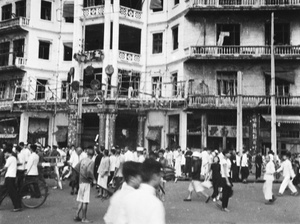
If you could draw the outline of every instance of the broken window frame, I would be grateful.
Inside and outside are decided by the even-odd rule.
[[[237,94],[237,72],[235,71],[218,71],[217,74],[217,80],[216,78],[217,86],[217,95],[220,96],[236,96]]]
[[[221,32],[229,32],[229,36],[224,36],[223,43],[220,45],[218,46],[240,46],[240,41],[241,37],[240,32],[240,24],[217,24],[216,31],[216,39],[217,45],[218,45]]]

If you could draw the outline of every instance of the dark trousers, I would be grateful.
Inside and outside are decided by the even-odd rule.
[[[211,197],[214,198],[216,198],[218,196],[219,192],[219,187],[222,187],[220,185],[220,181],[218,180],[212,180],[213,189],[213,193]]]
[[[79,174],[74,170],[72,170],[72,172],[70,180],[70,185],[72,189],[72,191],[78,191],[79,187]]]
[[[18,209],[21,208],[21,198],[17,190],[16,183],[16,178],[6,177],[5,179],[5,183],[0,189],[0,201],[2,201],[4,196],[8,193],[9,197],[10,197],[14,207],[14,209]]]
[[[261,164],[256,164],[256,179],[260,178],[261,176],[261,168],[262,168]]]
[[[227,208],[228,206],[229,199],[232,195],[232,187],[227,185],[226,180],[225,178],[222,178],[222,208]],[[231,183],[230,177],[229,179],[230,183]]]
[[[241,167],[241,172],[242,180],[246,180],[247,179],[249,175],[249,171],[248,167]]]
[[[23,183],[25,174],[25,170],[17,170],[17,190],[20,191]]]
[[[31,190],[29,191],[33,193],[32,194],[31,196],[35,198],[37,198],[41,197],[41,194],[40,189],[38,183],[39,176],[38,175],[36,176],[32,176],[28,175],[27,177],[26,175],[26,182],[36,182],[32,184],[31,183],[29,187],[32,188],[27,190]]]

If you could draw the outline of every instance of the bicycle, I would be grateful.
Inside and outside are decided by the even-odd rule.
[[[48,196],[48,188],[46,184],[42,181],[37,178],[34,180],[27,180],[26,182],[26,177],[25,177],[21,187],[18,191],[19,195],[21,198],[22,205],[27,208],[34,209],[32,208],[37,208],[44,204]],[[0,205],[4,199],[8,196],[7,192],[1,199],[0,197]]]

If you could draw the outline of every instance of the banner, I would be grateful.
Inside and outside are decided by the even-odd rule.
[[[226,137],[235,138],[237,130],[236,131],[236,126],[231,126],[213,125],[208,125],[208,137]],[[244,125],[243,130],[243,138],[249,138],[249,127],[245,127]]]

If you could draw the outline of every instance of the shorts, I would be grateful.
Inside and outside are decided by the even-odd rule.
[[[80,182],[79,187],[77,198],[77,201],[80,202],[85,203],[89,203],[90,201],[90,183],[81,183]]]
[[[188,188],[188,191],[192,192],[194,190],[196,192],[201,192],[205,190],[200,181],[196,180],[192,180]]]

